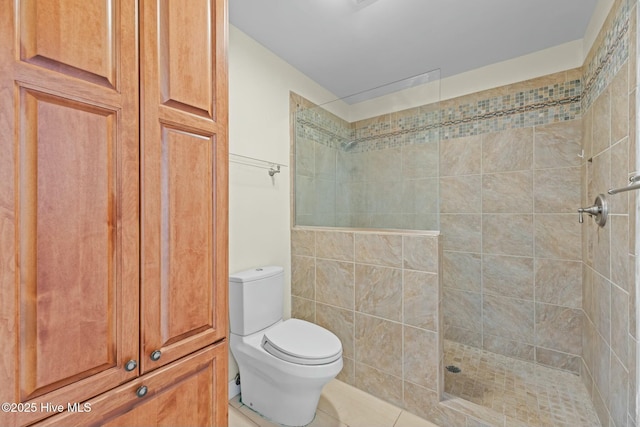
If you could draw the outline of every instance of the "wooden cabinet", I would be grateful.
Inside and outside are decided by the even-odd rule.
[[[225,0],[192,0],[182,3],[157,0],[0,0],[0,349],[0,402],[15,403],[16,412],[0,412],[0,425],[25,425],[64,416],[40,409],[124,395],[133,385],[153,377],[165,389],[187,387],[166,376],[171,369],[214,343],[226,348],[227,320],[227,141],[226,4]],[[208,354],[208,364],[225,365],[211,376],[213,393],[226,388],[226,350]],[[212,394],[218,421],[227,401],[226,390],[218,400]],[[78,425],[94,423],[96,414],[115,415],[99,410],[90,419],[75,413],[73,420]],[[154,408],[133,395],[136,404],[123,403],[121,408]],[[162,416],[171,419],[166,406]]]

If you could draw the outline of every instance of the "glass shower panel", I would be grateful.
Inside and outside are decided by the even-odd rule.
[[[318,106],[296,95],[293,119],[295,185],[295,220],[297,225],[314,226],[389,229],[439,230],[439,195],[438,166],[440,127],[439,99],[440,93],[439,69],[420,76],[370,91],[370,96],[362,93]],[[411,87],[411,83],[420,85]]]

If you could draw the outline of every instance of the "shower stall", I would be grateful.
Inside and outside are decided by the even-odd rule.
[[[425,85],[366,100],[366,96],[317,105],[297,94],[291,94],[293,204],[292,255],[292,315],[316,322],[334,331],[344,343],[345,368],[338,378],[440,425],[464,424],[554,426],[624,425],[635,418],[636,362],[636,198],[631,191],[609,196],[610,222],[601,229],[589,218],[579,224],[577,208],[591,205],[596,196],[612,187],[623,187],[636,170],[635,108],[627,39],[637,32],[627,24],[636,6],[617,2],[599,40],[581,68],[441,101],[439,71],[428,73]]]

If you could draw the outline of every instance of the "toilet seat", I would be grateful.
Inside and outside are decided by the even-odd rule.
[[[340,358],[342,354],[342,346],[340,340],[331,332],[315,324],[299,319],[289,319],[269,329],[262,338],[262,347],[270,354],[282,360],[300,365],[321,365],[331,363]]]

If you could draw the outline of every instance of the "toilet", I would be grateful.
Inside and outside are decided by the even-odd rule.
[[[236,273],[229,277],[230,349],[238,364],[240,372],[241,402],[271,421],[288,426],[303,426],[309,424],[314,418],[322,388],[340,372],[343,366],[341,342],[333,333],[315,324],[299,319],[283,320],[283,301],[284,279],[283,268],[278,266],[266,266]]]

